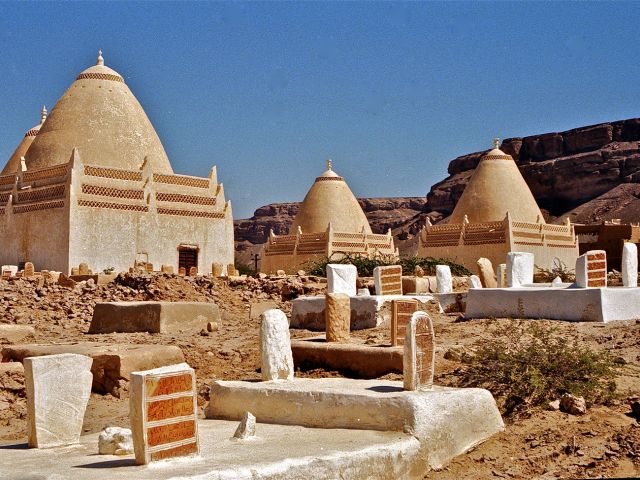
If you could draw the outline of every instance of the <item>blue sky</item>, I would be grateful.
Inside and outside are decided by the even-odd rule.
[[[249,217],[255,208],[273,202],[301,200],[329,157],[357,196],[421,196],[446,175],[447,163],[456,156],[489,147],[493,136],[505,138],[561,130],[594,123],[640,116],[640,64],[638,60],[640,3],[409,2],[153,3],[4,3],[0,2],[0,164],[7,160],[28,128],[37,123],[42,103],[51,108],[82,69],[94,64],[97,50],[102,48],[106,64],[121,73],[155,125],[176,172],[204,176],[216,164],[236,218]]]

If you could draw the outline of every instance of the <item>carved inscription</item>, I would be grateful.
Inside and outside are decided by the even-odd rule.
[[[185,421],[152,427],[147,430],[147,441],[149,446],[152,447],[159,445],[167,444],[194,437],[196,430],[195,420],[188,420],[190,421]]]
[[[413,300],[393,300],[392,305],[391,340],[392,346],[396,346],[403,345],[406,333],[406,328],[411,319],[412,315],[417,311],[417,301]]]
[[[181,392],[190,392],[193,387],[191,373],[177,375],[160,377],[147,377],[145,380],[147,395],[149,397],[164,395]]]
[[[434,369],[434,337],[432,324],[429,316],[421,316],[416,323],[415,341],[416,343],[416,375],[418,384],[418,388],[423,387],[431,387],[433,383]]]
[[[194,404],[193,399],[189,396],[182,396],[184,397],[171,398],[163,400],[152,401],[147,404],[147,420],[150,422],[163,420],[169,418],[191,415],[194,413]]]
[[[374,270],[374,277],[377,295],[402,295],[402,266],[386,266],[384,267],[376,267]]]
[[[151,453],[151,460],[154,461],[170,458],[191,455],[198,453],[198,446],[196,442],[192,442],[187,444]]]

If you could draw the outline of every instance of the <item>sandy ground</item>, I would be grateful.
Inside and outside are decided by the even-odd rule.
[[[261,301],[273,301],[288,314],[292,305],[287,299],[297,293],[321,291],[322,284],[282,281],[256,280],[231,286],[224,280],[203,278],[196,281],[166,276],[154,276],[147,278],[130,278],[122,284],[88,287],[79,285],[73,290],[22,281],[12,282],[0,281],[0,322],[34,325],[38,343],[81,341],[148,343],[175,345],[181,348],[187,361],[197,372],[200,408],[204,407],[208,398],[208,384],[215,379],[259,379],[258,339],[259,318],[250,319],[250,304]],[[640,423],[631,416],[626,397],[640,394],[640,320],[607,324],[575,324],[558,322],[560,335],[577,335],[580,340],[597,349],[608,349],[626,361],[617,378],[619,398],[612,406],[592,406],[584,416],[574,416],[555,411],[536,409],[514,420],[507,419],[507,430],[454,460],[440,471],[426,473],[425,478],[443,480],[466,478],[568,478],[640,477]],[[97,301],[124,300],[170,300],[215,301],[221,308],[223,319],[219,331],[173,334],[125,334],[87,335],[93,306]],[[480,338],[489,335],[487,329],[490,322],[499,324],[510,320],[457,321],[457,315],[438,314],[434,309],[430,312],[434,320],[437,343],[436,384],[455,385],[462,362],[443,358],[450,349],[467,348]],[[128,426],[128,399],[92,394],[85,418],[84,432],[96,432],[107,426]],[[25,401],[23,395],[0,390],[0,442],[26,440]],[[387,327],[354,332],[358,340],[376,344],[389,343]],[[339,376],[337,372],[314,371],[296,372],[298,376]],[[298,338],[318,334],[302,330],[291,330],[292,338]],[[400,375],[391,374],[384,378],[401,379]]]

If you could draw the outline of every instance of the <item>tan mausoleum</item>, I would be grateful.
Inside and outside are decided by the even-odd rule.
[[[175,174],[158,135],[141,106],[118,72],[106,66],[100,52],[96,65],[81,72],[49,114],[43,109],[41,123],[28,131],[0,174],[0,264],[17,264],[28,261],[33,262],[37,268],[70,273],[72,267],[85,263],[95,272],[113,267],[118,271],[128,270],[137,261],[152,264],[157,271],[162,264],[189,269],[194,266],[201,272],[210,272],[214,262],[226,265],[234,263],[233,223],[231,204],[225,200],[223,186],[218,183],[215,166],[206,178]]]
[[[550,270],[556,260],[563,262],[569,269],[573,270],[578,253],[578,244],[573,225],[568,221],[562,225],[547,224],[530,190],[512,157],[498,148],[499,140],[494,138],[494,148],[482,157],[447,222],[436,225],[427,224],[419,234],[416,256],[442,258],[464,265],[471,271],[476,271],[476,262],[481,257],[488,258],[495,266],[506,262],[507,253],[513,251],[534,253],[536,266]]]
[[[394,240],[390,230],[387,234],[374,234],[360,205],[344,179],[333,170],[331,161],[327,161],[327,169],[315,181],[305,197],[295,218],[288,235],[275,235],[272,230],[262,250],[260,271],[267,273],[274,273],[281,269],[290,274],[306,268],[316,260],[327,257],[336,261],[347,254],[365,256],[371,258],[378,255],[398,257],[398,251],[394,245]]]

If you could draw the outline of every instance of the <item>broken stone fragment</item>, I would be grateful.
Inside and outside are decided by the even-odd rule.
[[[242,419],[236,430],[234,434],[234,438],[239,439],[247,439],[255,436],[256,417],[252,413],[247,411],[243,415]]]
[[[560,399],[560,410],[566,413],[574,415],[582,415],[586,413],[586,403],[584,397],[577,397],[570,394],[564,394]]]
[[[98,447],[100,455],[126,455],[134,453],[132,438],[132,433],[130,429],[118,427],[106,427],[101,432],[98,438]]]

